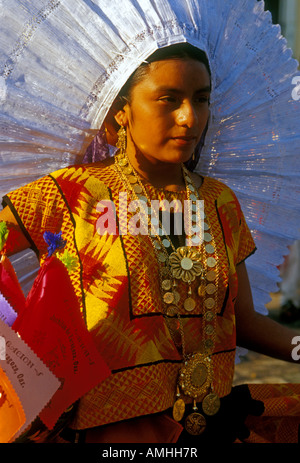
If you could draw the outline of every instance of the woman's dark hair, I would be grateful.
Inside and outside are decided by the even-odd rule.
[[[131,91],[144,77],[147,73],[148,68],[149,64],[155,62],[170,59],[193,59],[203,63],[206,67],[210,77],[211,73],[208,59],[205,52],[195,47],[188,43],[180,43],[178,44],[170,45],[170,46],[158,49],[143,62],[134,72],[129,78],[126,83],[121,90],[118,96],[120,100],[125,103],[129,101],[130,103]]]

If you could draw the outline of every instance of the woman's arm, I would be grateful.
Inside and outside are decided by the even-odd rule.
[[[300,333],[290,329],[276,322],[268,317],[258,313],[254,310],[252,296],[246,267],[244,262],[237,266],[238,282],[239,288],[235,308],[237,332],[237,345],[273,357],[291,362],[295,361],[292,357],[292,350],[296,346],[292,344],[292,339]]]
[[[26,249],[30,247],[30,244],[22,232],[14,216],[9,207],[5,207],[0,213],[0,221],[6,222],[8,228],[10,232],[7,243],[7,256],[17,253]]]

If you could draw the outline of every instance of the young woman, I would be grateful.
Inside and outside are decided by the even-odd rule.
[[[115,157],[100,163],[74,166],[60,170],[7,195],[4,199],[6,206],[0,216],[18,236],[15,252],[29,247],[34,248],[42,264],[47,254],[47,246],[43,239],[43,232],[62,233],[68,251],[79,260],[80,267],[70,276],[88,327],[113,374],[80,399],[73,421],[60,437],[72,441],[79,438],[88,442],[172,442],[199,439],[230,442],[248,437],[243,423],[248,414],[259,415],[263,412],[263,403],[252,399],[248,388],[232,389],[236,344],[291,362],[291,343],[295,333],[254,311],[248,278],[244,261],[256,248],[235,195],[227,186],[213,179],[192,173],[185,166],[195,153],[208,121],[211,89],[209,64],[203,52],[187,44],[180,44],[157,51],[133,74],[114,103],[105,123],[108,140],[115,140],[118,131],[118,150]],[[167,232],[162,222],[162,214],[154,206],[159,199],[165,212],[172,202],[171,223],[189,223],[193,228],[184,227],[180,235],[172,228]],[[115,228],[111,234],[106,233],[107,208],[110,200],[116,212]],[[142,232],[142,217],[147,218]]]

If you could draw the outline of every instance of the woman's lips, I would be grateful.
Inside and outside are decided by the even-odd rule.
[[[197,138],[193,136],[189,137],[188,136],[184,137],[185,136],[182,136],[178,137],[172,137],[172,141],[173,140],[179,145],[185,146],[186,145],[191,145],[195,143],[197,139]]]

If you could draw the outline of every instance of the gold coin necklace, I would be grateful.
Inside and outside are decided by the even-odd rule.
[[[150,220],[150,214],[148,214],[148,226],[153,233],[153,223],[159,227],[153,237],[149,234],[160,268],[160,283],[164,308],[164,316],[173,341],[183,358],[183,364],[179,372],[176,398],[173,408],[173,418],[177,421],[181,421],[185,414],[186,402],[182,396],[191,398],[193,402],[193,412],[186,417],[185,424],[186,430],[193,435],[200,435],[206,429],[206,419],[198,410],[197,402],[202,402],[202,409],[204,414],[211,416],[217,413],[220,407],[220,400],[213,388],[213,377],[212,356],[215,344],[216,328],[217,291],[219,278],[218,259],[215,242],[206,216],[198,192],[186,168],[182,164],[182,170],[185,182],[188,202],[188,222],[189,228],[186,234],[186,246],[175,248],[170,238],[165,231],[160,219],[156,216]],[[151,207],[150,199],[139,175],[131,165],[126,153],[115,155],[115,169],[127,189],[135,199],[145,202],[149,212],[155,212]],[[198,351],[187,354],[182,319],[179,306],[187,313],[192,313],[200,302],[203,307],[202,322],[202,342]],[[177,288],[180,281],[188,286],[187,296],[183,302]],[[192,286],[193,282],[198,284],[195,297]],[[201,218],[203,226],[199,227]]]

